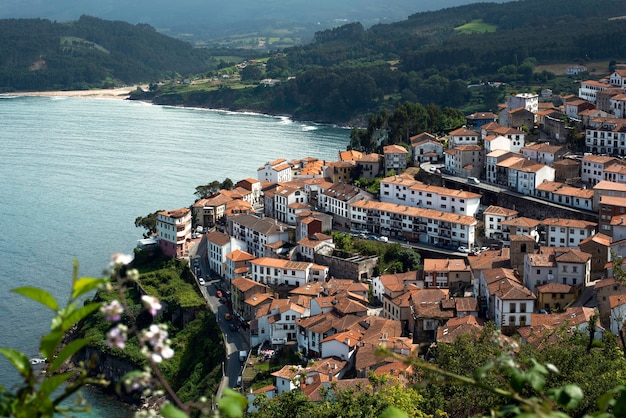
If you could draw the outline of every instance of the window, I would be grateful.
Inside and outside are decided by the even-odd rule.
[[[510,303],[510,311],[511,313],[515,313],[516,311],[516,303]]]
[[[520,303],[520,312],[525,313],[526,311],[526,303]]]

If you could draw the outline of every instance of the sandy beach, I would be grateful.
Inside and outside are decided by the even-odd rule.
[[[147,88],[147,86],[127,86],[129,87],[124,87],[108,89],[78,90],[70,91],[51,91],[29,92],[18,92],[4,93],[5,95],[16,96],[31,96],[54,97],[75,97],[90,98],[113,99],[125,99],[129,97],[130,92],[136,90],[137,87]]]

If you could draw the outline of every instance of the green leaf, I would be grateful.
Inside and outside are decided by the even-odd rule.
[[[52,363],[50,367],[50,372],[53,373],[60,367],[63,362],[69,358],[86,345],[90,340],[82,338],[72,341],[65,346],[57,355]]]
[[[10,348],[4,347],[0,347],[0,353],[12,363],[14,367],[18,370],[21,375],[25,377],[29,375],[31,371],[31,367],[29,359],[21,352],[17,350]]]
[[[574,409],[579,405],[582,400],[584,395],[582,389],[576,385],[570,384],[555,389],[550,393],[554,395],[553,399],[560,405],[567,409]]]
[[[166,418],[188,418],[188,415],[184,412],[172,404],[171,403],[167,403],[162,409],[161,407],[160,413]]]
[[[230,418],[242,418],[247,407],[247,400],[244,396],[237,392],[229,388],[225,388],[223,397],[217,401],[218,405],[219,411],[225,415]]]
[[[405,412],[393,406],[387,406],[389,407],[385,408],[379,416],[379,418],[408,418],[408,414]]]
[[[77,308],[74,306],[69,310],[67,315],[63,320],[61,326],[61,330],[65,331],[69,330],[75,324],[99,308],[103,304],[99,302],[94,302],[79,308]]]
[[[48,376],[42,383],[38,391],[41,399],[47,398],[63,383],[72,376],[72,372],[51,376]]]
[[[615,416],[626,416],[626,389],[622,387],[622,388],[619,392],[618,396],[616,397],[615,402],[613,406],[612,411]]]
[[[52,359],[64,335],[63,331],[55,331],[43,336],[41,340],[40,346],[40,350],[43,356],[48,359]]]
[[[538,392],[542,391],[545,386],[545,380],[544,375],[537,370],[533,369],[528,372],[526,377],[528,382],[534,390],[538,391]]]
[[[72,295],[71,296],[73,300],[93,290],[106,283],[108,279],[104,279],[90,278],[84,277],[79,279],[73,283]]]
[[[12,290],[12,292],[20,294],[33,300],[45,306],[54,311],[58,311],[58,304],[54,297],[49,293],[45,290],[34,287],[28,286],[17,288]]]

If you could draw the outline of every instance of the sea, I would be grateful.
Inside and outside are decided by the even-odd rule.
[[[230,178],[234,182],[247,177],[256,178],[258,168],[267,162],[279,158],[290,160],[310,157],[333,160],[348,146],[350,130],[339,127],[298,122],[282,117],[191,108],[158,106],[143,102],[114,99],[63,97],[33,97],[0,95],[0,295],[0,346],[15,348],[32,357],[39,356],[39,338],[49,330],[52,313],[47,308],[10,291],[18,286],[36,286],[46,289],[62,303],[67,302],[74,263],[79,263],[79,276],[102,277],[113,253],[131,253],[144,231],[134,226],[134,219],[156,211],[188,207],[193,203],[196,186]],[[124,417],[129,415],[129,409],[88,389],[85,394],[94,409],[90,416]],[[0,355],[0,385],[15,389],[19,379],[18,372]]]

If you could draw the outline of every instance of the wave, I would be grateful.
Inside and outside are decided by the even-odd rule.
[[[4,94],[0,94],[0,99],[15,99],[20,97],[22,96],[16,95]]]

